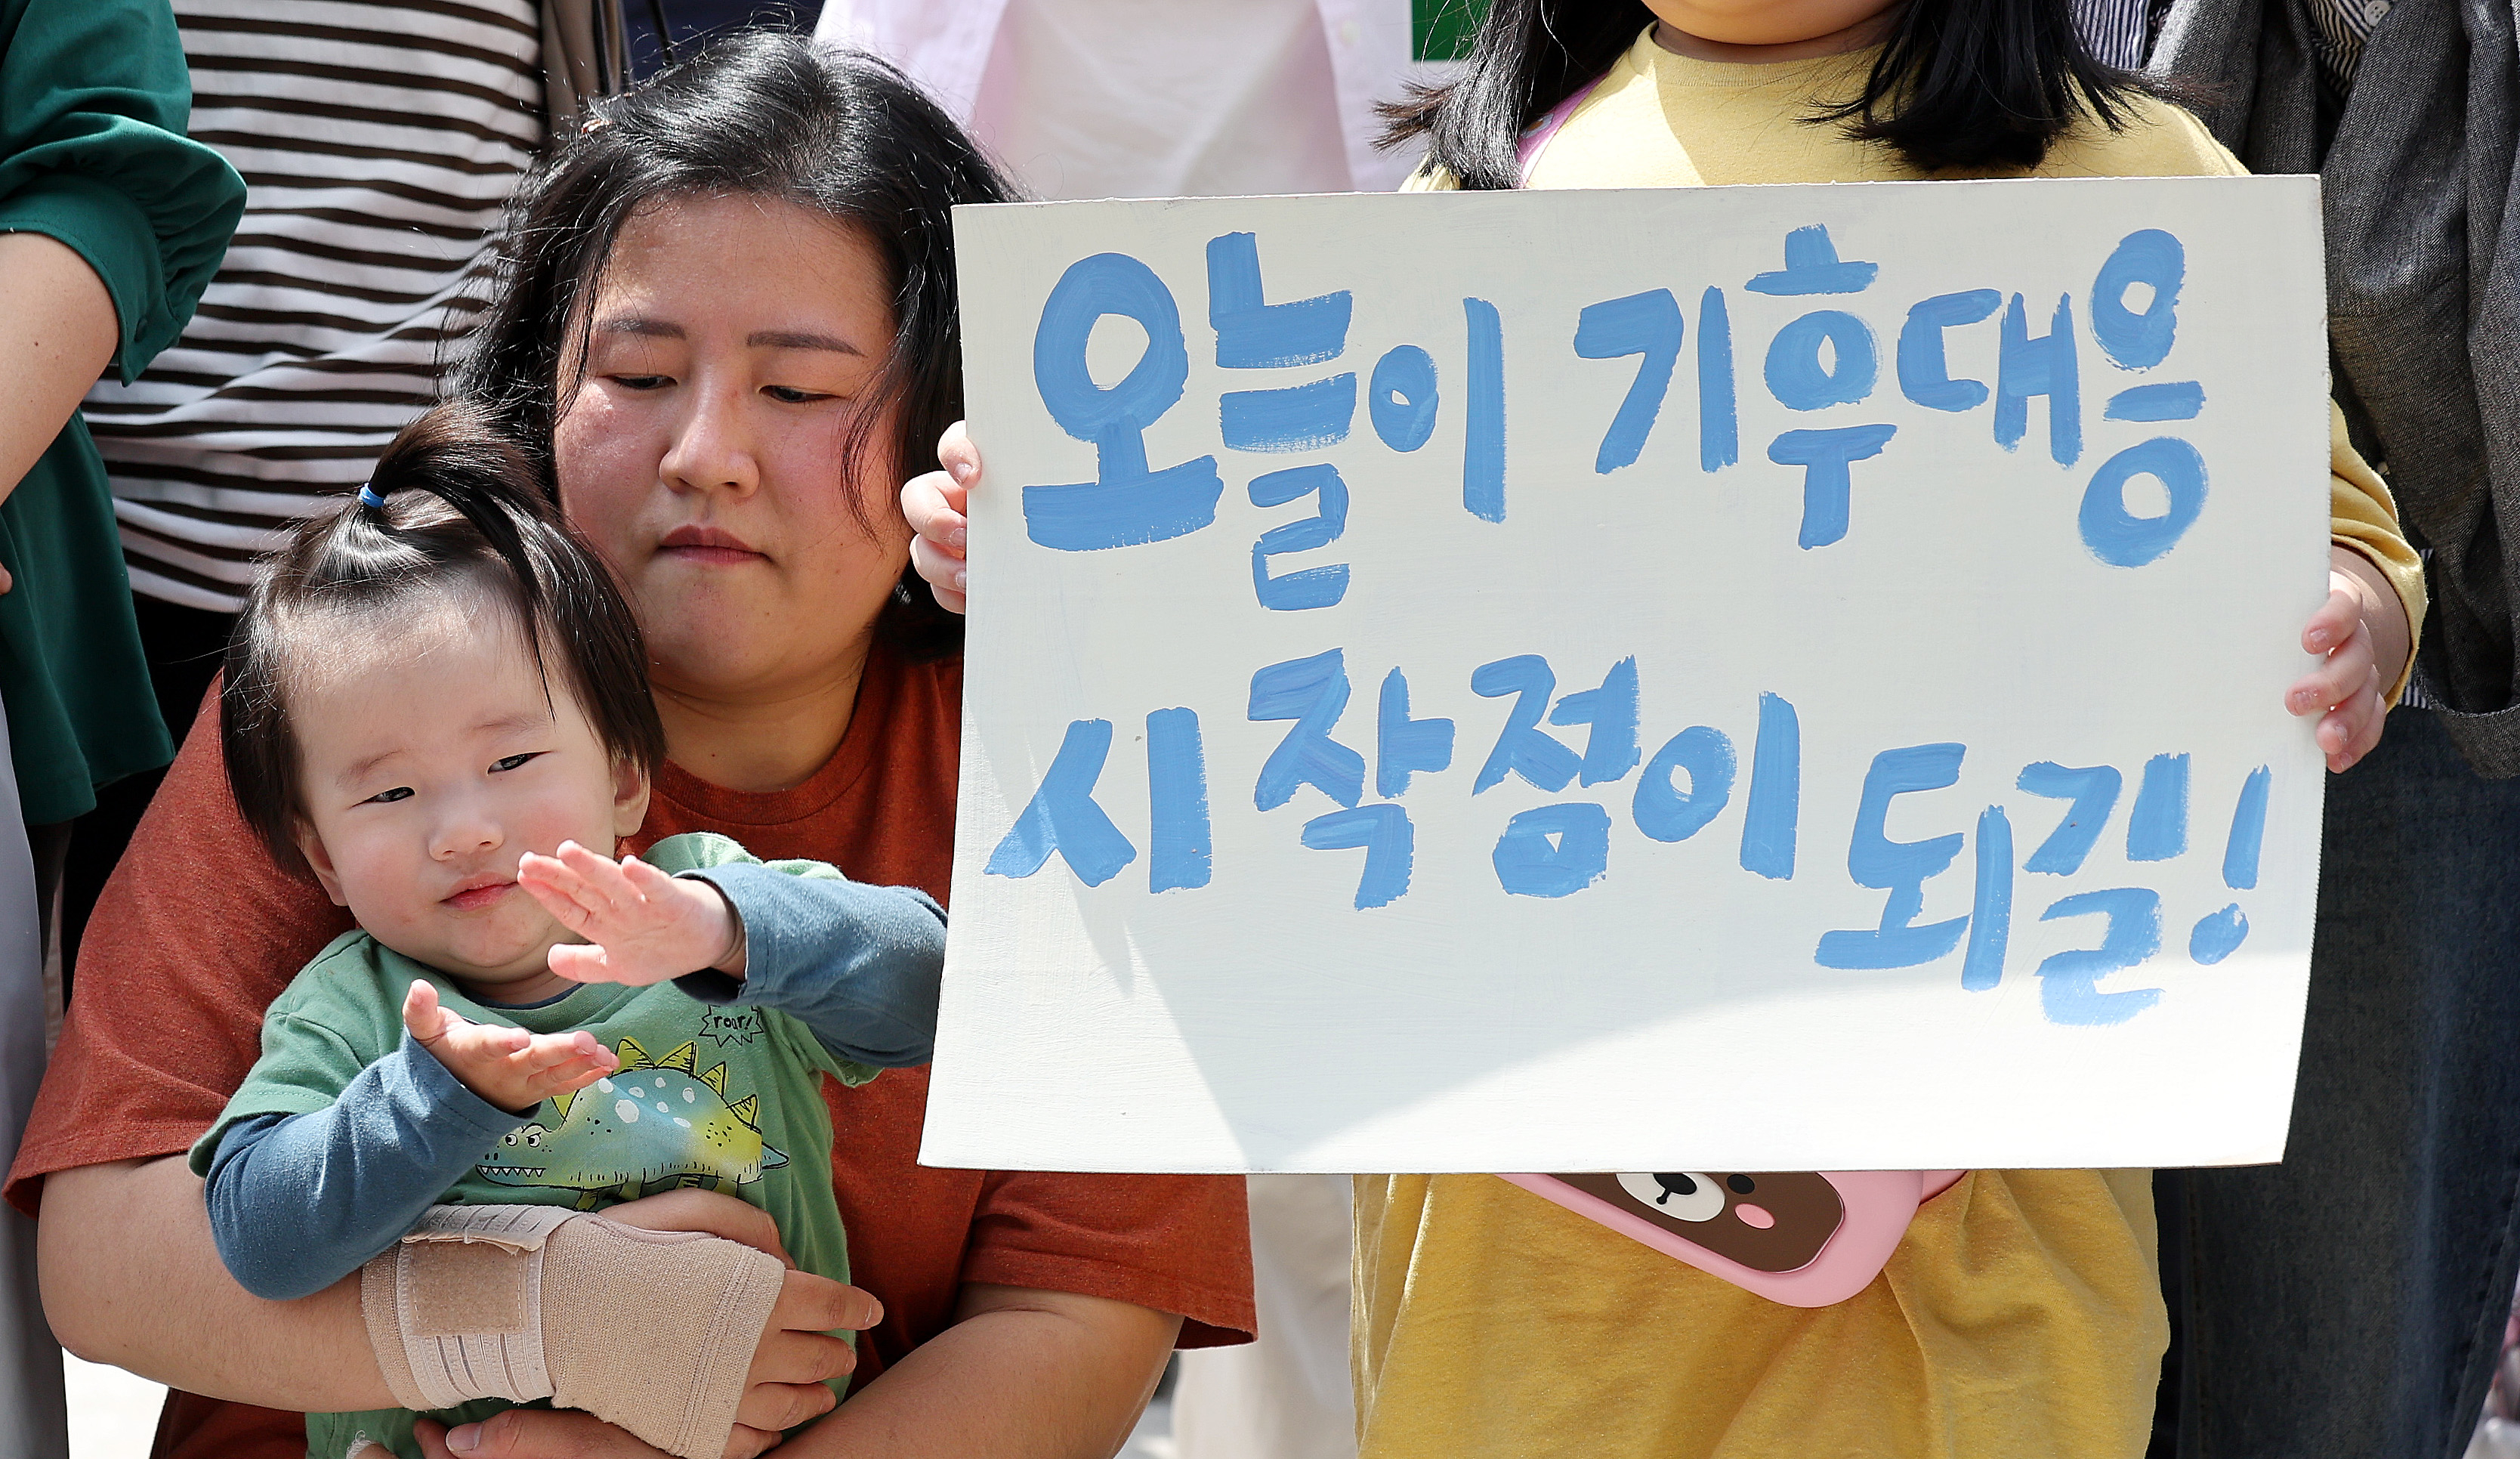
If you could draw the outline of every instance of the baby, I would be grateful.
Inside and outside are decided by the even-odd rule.
[[[616,862],[609,854],[641,826],[662,744],[638,627],[603,563],[536,496],[531,464],[466,406],[441,405],[401,433],[353,506],[302,526],[258,578],[228,653],[221,706],[223,752],[243,817],[282,859],[299,858],[359,925],[318,954],[265,1016],[260,1061],[193,1153],[222,1258],[248,1291],[280,1300],[323,1290],[364,1266],[363,1301],[381,1364],[399,1398],[456,1425],[536,1396],[590,1408],[677,1454],[718,1455],[780,1272],[775,1259],[710,1241],[733,1264],[699,1270],[694,1238],[653,1237],[573,1214],[681,1186],[726,1191],[769,1211],[799,1268],[847,1280],[822,1075],[853,1084],[930,1057],[945,916],[923,892],[862,886],[816,862],[761,863],[719,836],[677,836]],[[416,1299],[407,1264],[484,1239],[518,1253],[522,1296],[432,1303]],[[314,1459],[420,1459],[409,1410],[308,1417]],[[658,1321],[725,1329],[715,1373],[660,1375],[638,1362],[642,1328]]]

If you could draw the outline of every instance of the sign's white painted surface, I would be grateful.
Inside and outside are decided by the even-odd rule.
[[[2242,1163],[2278,1157],[2290,1101],[2313,920],[2322,773],[2308,724],[2282,712],[2303,620],[2324,596],[2328,436],[2316,182],[2271,178],[1971,183],[1044,205],[959,212],[969,419],[988,473],[974,504],[965,748],[949,961],[923,1160],[933,1164],[1123,1170],[1839,1169]]]

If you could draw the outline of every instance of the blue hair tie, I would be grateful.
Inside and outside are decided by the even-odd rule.
[[[358,494],[359,505],[367,508],[382,509],[386,505],[384,497],[379,494],[371,484],[363,483]]]

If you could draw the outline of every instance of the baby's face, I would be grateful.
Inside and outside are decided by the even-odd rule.
[[[568,935],[516,882],[524,852],[552,853],[566,839],[606,853],[640,825],[648,798],[645,777],[614,765],[556,665],[548,690],[510,614],[478,595],[468,593],[382,617],[363,616],[312,626],[324,642],[292,666],[286,695],[299,749],[305,820],[298,843],[328,891],[382,943],[507,1002],[536,1001],[570,986],[546,970],[545,953]]]

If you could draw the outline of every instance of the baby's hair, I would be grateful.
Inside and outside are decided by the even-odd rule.
[[[471,590],[507,609],[548,686],[553,662],[609,754],[651,773],[664,758],[664,738],[647,680],[645,648],[636,619],[603,561],[541,496],[535,463],[492,425],[488,411],[473,403],[438,404],[403,429],[382,454],[367,487],[336,514],[308,520],[262,565],[226,651],[220,708],[222,750],[233,796],[244,820],[285,865],[296,861],[295,834],[304,816],[298,742],[288,710],[292,668],[324,651],[308,640],[325,632],[389,632],[394,611]]]
[[[2151,89],[2140,77],[2097,62],[2074,26],[2071,0],[1903,0],[1859,95],[1816,110],[1805,121],[1841,124],[1851,137],[1892,147],[1920,171],[2039,165],[2051,146],[2087,116],[2115,130],[2132,119],[2131,101]],[[1464,190],[1507,190],[1520,187],[1519,138],[1523,130],[1608,69],[1657,18],[1642,0],[1494,0],[1459,78],[1437,86],[1413,86],[1409,101],[1384,105],[1386,147],[1423,137],[1430,160],[1449,170]]]

